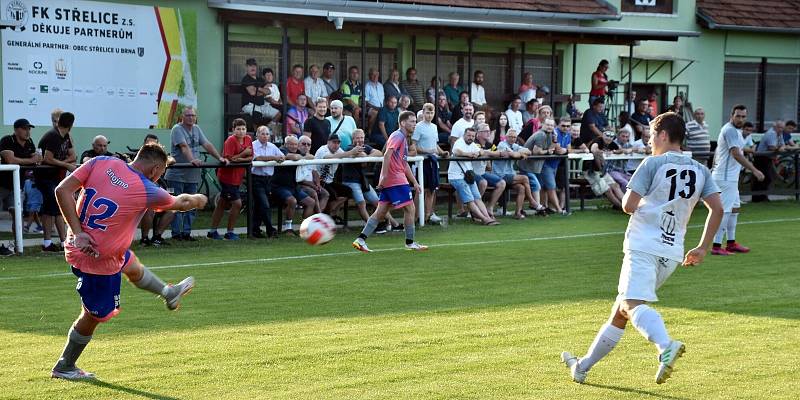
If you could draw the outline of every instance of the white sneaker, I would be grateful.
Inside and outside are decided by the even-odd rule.
[[[180,305],[180,301],[182,297],[190,292],[194,288],[195,284],[194,278],[190,276],[186,278],[179,283],[175,285],[170,285],[173,293],[170,297],[165,299],[166,304],[168,309],[172,310],[176,310]]]
[[[413,242],[413,243],[405,245],[405,249],[411,251],[424,251],[428,250],[428,246],[423,245],[416,242]]]
[[[432,213],[429,218],[429,221],[432,223],[437,224],[441,224],[442,220],[443,219],[434,213]]]
[[[657,384],[664,384],[671,375],[673,371],[673,367],[678,358],[684,354],[685,350],[685,344],[679,341],[673,340],[670,344],[659,356],[659,367],[655,378]]]
[[[69,380],[84,380],[95,379],[95,373],[88,372],[76,367],[75,369],[69,371],[65,371],[51,370],[51,377],[53,378]]]
[[[372,252],[368,247],[364,239],[363,239],[359,237],[360,238],[358,238],[352,242],[352,246],[359,251],[366,253]]]
[[[573,381],[580,384],[584,383],[587,375],[587,371],[581,371],[578,367],[578,358],[574,356],[570,353],[565,351],[561,353],[561,359],[570,370],[570,374]]]

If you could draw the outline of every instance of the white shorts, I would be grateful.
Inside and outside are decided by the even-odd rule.
[[[596,172],[591,174],[584,170],[583,177],[590,185],[591,189],[596,196],[601,196],[605,194],[610,188],[610,186],[616,183],[614,179],[608,173],[602,176]]]
[[[623,260],[618,287],[618,293],[617,300],[640,300],[650,302],[658,301],[656,291],[674,271],[679,263],[678,261],[635,250],[631,250],[625,253]]]
[[[253,103],[249,103],[242,108],[242,112],[251,115],[255,112],[259,112],[261,114],[265,117],[270,118],[274,118],[278,113],[280,111],[271,106],[271,104],[265,102],[263,105],[254,105]]]
[[[735,208],[739,208],[741,204],[740,201],[740,197],[738,187],[738,182],[728,181],[723,181],[715,180],[715,182],[721,190],[721,199],[723,207],[723,212],[729,213]]]

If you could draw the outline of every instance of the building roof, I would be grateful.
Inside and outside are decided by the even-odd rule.
[[[383,0],[384,3],[395,3],[455,7],[486,9],[498,9],[528,11],[548,13],[571,14],[604,15],[614,15],[618,14],[617,10],[607,2],[602,0],[562,0],[558,1],[546,0],[484,0],[480,1],[470,0]],[[374,0],[359,0],[355,2],[370,2],[375,3]]]
[[[622,15],[604,0],[548,0],[551,5],[542,0],[483,0],[476,1],[456,0],[292,0],[207,0],[209,7],[220,9],[220,17],[238,21],[257,19],[256,23],[264,24],[264,17],[252,13],[277,17],[276,24],[286,18],[292,18],[295,24],[318,24],[320,18],[332,23],[327,27],[355,26],[372,30],[401,26],[405,29],[490,35],[512,35],[516,32],[524,33],[525,40],[560,41],[583,43],[627,44],[638,40],[667,40],[676,41],[680,37],[696,37],[701,33],[694,30],[689,31],[582,24],[586,21],[620,20]],[[576,7],[586,7],[591,13],[584,13]]]
[[[782,33],[800,33],[800,0],[697,0],[696,4],[699,23],[703,26],[710,29],[737,30]]]

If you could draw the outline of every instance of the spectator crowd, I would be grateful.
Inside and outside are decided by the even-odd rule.
[[[384,81],[376,68],[369,69],[364,82],[359,67],[349,66],[345,80],[339,84],[333,62],[307,68],[295,64],[286,83],[276,82],[272,68],[259,68],[256,59],[248,59],[241,83],[241,114],[232,120],[220,154],[197,123],[197,111],[190,106],[181,111],[179,122],[172,128],[169,147],[172,163],[201,166],[204,152],[223,164],[271,161],[381,157],[389,135],[402,129],[397,119],[404,110],[416,113],[412,130],[406,133],[410,155],[424,155],[425,220],[441,224],[442,218],[436,214],[436,191],[445,188],[454,191],[460,207],[458,215],[485,225],[499,225],[497,208],[507,190],[515,200],[513,214],[516,219],[554,214],[566,215],[564,181],[569,168],[563,154],[592,154],[592,159],[581,162],[581,177],[596,195],[604,197],[618,209],[638,160],[606,160],[611,154],[649,154],[650,121],[661,111],[674,112],[687,120],[685,149],[700,154],[698,158],[707,162],[712,145],[703,107],[690,107],[679,95],[667,109],[659,109],[655,92],[642,96],[627,90],[616,121],[609,121],[607,61],[602,60],[592,75],[588,109],[581,112],[571,96],[561,117],[542,101],[550,90],[535,84],[533,73],[526,72],[516,93],[511,94],[505,110],[496,110],[486,101],[486,74],[478,69],[467,84],[456,71],[449,74],[445,83],[433,76],[428,87],[418,79],[415,68],[407,68],[404,80],[395,68]],[[304,218],[318,211],[330,214],[338,224],[342,207],[352,198],[359,217],[366,221],[378,201],[376,163],[265,166],[251,167],[254,237],[276,237],[279,233],[272,221],[272,206],[282,210],[284,217],[279,231],[296,236],[293,220],[299,208]],[[55,186],[78,165],[99,156],[129,157],[123,153],[109,153],[109,139],[99,134],[78,157],[70,135],[76,116],[57,109],[52,112],[52,126],[35,145],[30,133],[33,126],[25,119],[16,120],[13,133],[0,140],[0,153],[3,163],[23,165],[25,203],[24,232],[42,232],[42,252],[60,252],[66,231],[55,200]],[[216,173],[220,186],[207,238],[237,240],[234,230],[243,204],[240,190],[247,166],[219,168]],[[752,123],[743,126],[747,154],[759,153],[753,163],[766,173],[765,181],[753,181],[753,191],[767,191],[776,177],[774,165],[778,156],[762,154],[797,147],[790,134],[798,129],[795,121],[776,121],[757,145],[752,144]],[[146,214],[142,218],[142,245],[166,245],[163,234],[169,227],[172,240],[196,241],[191,234],[196,211]],[[197,193],[203,171],[199,168],[169,168],[160,184],[174,194]],[[8,209],[12,199],[11,173],[0,173],[0,202]],[[389,214],[376,231],[403,230],[402,225]],[[440,163],[446,162],[447,183],[440,182]],[[226,232],[217,232],[227,210]],[[148,134],[143,143],[158,142],[158,136]],[[753,196],[754,201],[767,201],[766,193]],[[11,253],[4,245],[0,253]]]

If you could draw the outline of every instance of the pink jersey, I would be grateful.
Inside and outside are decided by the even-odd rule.
[[[401,185],[408,185],[409,183],[405,174],[405,169],[408,165],[407,162],[408,146],[406,136],[402,131],[398,130],[391,134],[386,144],[386,151],[391,153],[390,161],[387,176],[383,176],[382,183],[385,188]]]
[[[75,170],[71,176],[79,180],[83,188],[77,203],[77,210],[83,231],[89,234],[95,241],[99,256],[95,258],[80,252],[72,243],[74,236],[70,229],[68,233],[65,248],[65,256],[68,263],[85,273],[100,275],[111,275],[120,271],[123,266],[125,254],[129,248],[140,221],[147,209],[166,209],[174,205],[174,197],[120,159],[101,156],[93,159]]]

